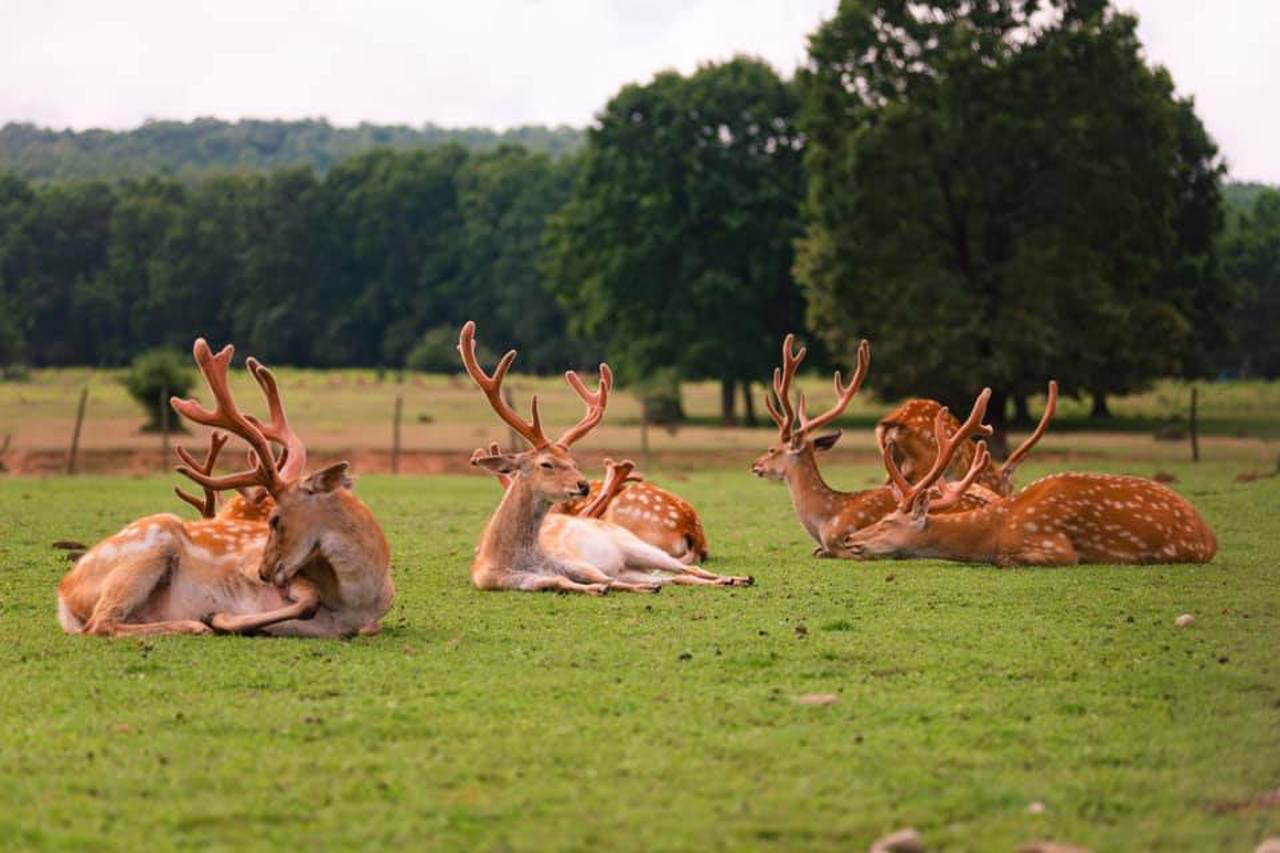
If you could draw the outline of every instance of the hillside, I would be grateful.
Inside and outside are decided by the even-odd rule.
[[[244,120],[235,122],[204,118],[190,122],[152,121],[129,131],[88,130],[80,131],[44,129],[31,124],[9,123],[0,128],[0,171],[10,170],[35,180],[78,178],[123,178],[160,174],[191,178],[214,172],[266,170],[305,164],[323,172],[354,153],[381,145],[402,149],[456,143],[474,151],[492,150],[504,144],[516,144],[557,157],[576,150],[582,143],[583,131],[570,127],[523,126],[500,132],[485,128],[444,128],[429,124],[419,127],[362,124],[355,127],[336,127],[323,120],[277,121]]]

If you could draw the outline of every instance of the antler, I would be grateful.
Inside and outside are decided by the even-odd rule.
[[[767,392],[765,398],[766,407],[771,417],[779,428],[780,441],[786,442],[792,437],[796,422],[796,416],[790,400],[790,388],[796,372],[808,352],[803,346],[793,352],[795,338],[794,334],[787,334],[782,345],[782,367],[774,369],[772,389],[777,405]]]
[[[799,398],[798,413],[800,433],[807,434],[826,425],[841,415],[856,395],[867,374],[869,368],[870,350],[869,342],[863,338],[858,346],[856,367],[847,386],[842,385],[842,371],[836,370],[833,377],[833,383],[837,401],[829,410],[812,419],[808,419],[805,413],[804,398],[802,391]]]
[[[586,434],[598,424],[604,415],[613,378],[609,366],[602,362],[599,367],[599,381],[596,393],[590,392],[575,371],[566,371],[565,378],[587,407],[587,411],[579,422],[565,432],[555,444],[567,448]]]
[[[1046,432],[1049,423],[1055,415],[1058,392],[1058,385],[1056,380],[1049,380],[1046,405],[1039,424],[1030,436],[1014,451],[1010,454],[998,471],[1001,483],[1007,493],[1011,488],[1012,477],[1017,467]]]
[[[235,349],[229,344],[214,356],[204,338],[197,338],[193,348],[194,357],[214,397],[216,406],[214,410],[206,410],[194,399],[181,400],[174,396],[169,402],[178,413],[193,421],[207,426],[224,429],[246,441],[256,456],[256,465],[249,470],[221,477],[214,477],[186,465],[178,466],[178,471],[207,489],[220,491],[260,485],[275,496],[288,485],[282,478],[272,453],[269,440],[250,419],[240,412],[231,393],[227,373]]]
[[[480,366],[476,357],[475,330],[475,321],[468,321],[461,330],[458,347],[465,368],[475,383],[481,388],[496,414],[535,448],[539,449],[549,446],[549,442],[542,430],[536,394],[531,400],[532,422],[525,422],[501,397],[501,384],[516,356],[516,350],[509,350],[499,361],[492,375],[486,374]]]
[[[856,366],[848,385],[844,385],[841,370],[834,371],[833,382],[837,400],[830,409],[813,418],[809,418],[806,412],[806,401],[803,391],[798,392],[794,409],[790,399],[790,390],[796,372],[808,351],[803,346],[793,352],[794,335],[788,334],[783,342],[782,353],[783,363],[781,368],[774,368],[773,394],[777,399],[777,406],[767,394],[765,400],[767,409],[778,427],[781,441],[788,441],[794,436],[803,436],[828,424],[841,415],[856,395],[869,370],[870,346],[867,340],[861,340],[858,347]]]
[[[908,482],[894,459],[894,443],[887,440],[881,450],[885,466],[899,497],[898,510],[905,512],[910,510],[920,496],[927,492],[948,468],[955,454],[963,442],[975,435],[990,436],[993,428],[982,423],[991,394],[991,388],[984,388],[975,401],[969,416],[953,435],[947,436],[944,425],[949,412],[946,406],[940,409],[935,418],[935,434],[938,444],[938,452],[931,467],[925,475],[913,485]],[[970,484],[982,467],[972,465],[965,478]],[[985,466],[988,457],[984,443],[975,455],[975,462],[981,457]]]
[[[276,461],[281,478],[286,482],[291,482],[299,478],[305,469],[306,461],[306,447],[290,427],[273,373],[252,356],[246,359],[246,366],[262,390],[269,406],[270,424],[266,425],[252,415],[245,416],[266,438],[282,447],[282,452]]]
[[[607,457],[604,461],[606,471],[606,475],[599,492],[592,500],[581,509],[578,515],[582,517],[593,518],[599,518],[605,511],[612,500],[622,491],[625,484],[631,480],[631,474],[635,467],[635,463],[631,460],[615,461]]]
[[[502,399],[501,384],[516,357],[516,350],[510,350],[500,359],[492,375],[485,374],[476,357],[475,321],[468,321],[461,330],[458,347],[467,372],[484,393],[496,414],[538,450],[551,445],[542,428],[536,394],[531,402],[532,422],[526,422]],[[587,406],[587,411],[579,422],[565,432],[554,444],[566,449],[585,435],[599,423],[604,414],[613,380],[611,369],[603,362],[599,368],[599,382],[596,392],[591,392],[575,371],[565,372],[565,379]]]
[[[985,441],[978,441],[968,472],[961,480],[950,483],[944,483],[937,491],[938,497],[932,497],[929,504],[929,510],[935,512],[949,508],[959,502],[963,497],[965,493],[989,463],[991,458]]]
[[[175,446],[176,453],[188,469],[207,475],[212,474],[219,454],[229,438],[226,434],[214,430],[210,435],[209,448],[203,463],[198,462],[182,445]],[[175,486],[175,494],[200,512],[202,518],[213,518],[216,514],[218,492],[205,487],[203,501]],[[178,471],[184,471],[179,466]]]

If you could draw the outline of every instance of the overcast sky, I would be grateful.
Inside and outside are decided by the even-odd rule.
[[[298,0],[90,0],[0,0],[0,121],[28,121],[44,126],[129,128],[149,118],[325,117],[336,124],[383,123],[508,126],[529,123],[585,125],[618,87],[669,67],[690,71],[701,61],[723,59],[740,52],[763,56],[788,75],[805,58],[805,36],[834,11],[836,0],[365,0],[341,3]],[[1139,12],[1141,36],[1151,60],[1169,67],[1180,92],[1195,95],[1199,113],[1225,153],[1234,178],[1280,182],[1280,0],[1118,0],[1119,7]]]

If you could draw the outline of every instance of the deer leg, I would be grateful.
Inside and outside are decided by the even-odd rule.
[[[252,633],[279,622],[312,619],[320,606],[320,597],[318,588],[308,580],[296,576],[290,583],[286,593],[292,602],[284,607],[260,613],[238,614],[214,613],[206,616],[203,621],[219,633],[236,633],[243,634]]]
[[[627,570],[658,570],[672,575],[671,583],[729,586],[749,586],[754,584],[754,578],[747,577],[722,576],[707,571],[696,565],[686,565],[657,548],[639,541],[623,545],[627,561]]]
[[[566,576],[579,583],[596,584],[606,584],[612,589],[641,593],[655,593],[660,591],[662,585],[650,579],[638,582],[609,576],[595,566],[584,562],[565,562],[560,566]]]
[[[534,575],[514,580],[507,588],[525,591],[546,591],[575,592],[599,596],[607,594],[610,587],[606,584],[586,584],[578,583],[562,575]]]
[[[104,581],[90,617],[85,623],[82,633],[103,636],[121,636],[159,634],[206,634],[212,632],[208,627],[195,620],[165,620],[149,623],[129,623],[125,620],[145,604],[170,571],[174,556],[168,548],[162,548],[129,561],[123,561],[112,570]]]
[[[1079,558],[1069,538],[1061,533],[1029,537],[1015,547],[1001,552],[996,561],[997,565],[1004,566],[1020,565],[1041,566],[1062,566],[1078,564]]]

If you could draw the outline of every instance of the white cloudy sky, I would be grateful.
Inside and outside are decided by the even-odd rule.
[[[340,125],[360,122],[506,126],[525,123],[586,123],[620,85],[668,67],[690,70],[700,61],[726,58],[739,51],[764,56],[787,74],[805,58],[805,35],[834,10],[837,0],[354,0],[347,2],[268,0],[0,0],[0,121],[28,121],[55,127],[133,127],[148,118],[323,116]],[[1228,158],[1234,178],[1280,182],[1280,0],[1118,0],[1118,6],[1141,14],[1140,32],[1151,60],[1169,67],[1181,92],[1195,94],[1199,112]]]

